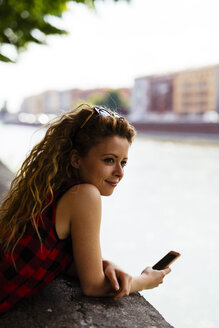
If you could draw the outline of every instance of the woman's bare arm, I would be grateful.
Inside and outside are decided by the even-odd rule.
[[[99,191],[95,186],[87,184],[82,184],[75,189],[73,188],[68,193],[68,198],[66,203],[69,208],[70,218],[70,226],[72,239],[73,255],[79,280],[83,291],[86,295],[95,296],[108,296],[108,293],[113,291],[109,281],[106,277],[103,270],[102,259],[100,244],[100,234],[101,212],[101,197]]]

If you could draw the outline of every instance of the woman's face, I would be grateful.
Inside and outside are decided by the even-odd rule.
[[[119,136],[106,137],[102,142],[95,146],[91,148],[86,157],[80,157],[78,161],[78,166],[80,177],[82,180],[82,182],[89,183],[95,185],[103,196],[108,196],[113,193],[114,189],[122,178],[124,174],[124,166],[126,165],[128,158],[129,143],[127,139]]]

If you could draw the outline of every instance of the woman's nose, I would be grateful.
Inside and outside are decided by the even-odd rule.
[[[121,178],[123,177],[124,173],[123,166],[122,168],[121,164],[117,164],[119,165],[116,165],[115,172],[114,170],[115,175]]]

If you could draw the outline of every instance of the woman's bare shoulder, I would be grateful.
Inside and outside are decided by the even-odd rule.
[[[101,196],[99,191],[97,187],[91,184],[90,184],[84,183],[86,184],[81,184],[71,187],[62,198],[60,201],[61,206],[64,207],[69,214],[74,214],[74,215],[79,211],[80,213],[84,213],[95,208],[96,209],[100,207],[101,207]]]
[[[89,184],[79,184],[81,185],[76,185],[70,188],[62,197],[59,201],[57,205],[56,220],[56,229],[58,234],[61,239],[69,235],[70,231],[70,222],[77,221],[80,217],[80,221],[85,220],[90,220],[91,214],[94,214],[99,221],[101,214],[101,198],[99,190],[93,185]]]
[[[73,201],[75,201],[87,199],[92,200],[99,199],[101,195],[97,187],[91,184],[85,183],[84,184],[80,184],[72,187],[68,190],[66,194],[66,198],[72,202]]]

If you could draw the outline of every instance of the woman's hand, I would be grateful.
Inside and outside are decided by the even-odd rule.
[[[140,276],[136,277],[133,277],[126,273],[113,263],[108,261],[103,261],[103,268],[105,276],[107,277],[112,287],[116,291],[109,294],[109,295],[114,297],[114,299],[118,299],[124,296],[128,296],[130,293],[147,289],[151,289],[157,287],[162,283],[164,278],[171,270],[170,268],[166,268],[162,270],[154,270],[150,267],[145,268],[142,272]]]
[[[144,289],[151,289],[157,287],[158,287],[158,285],[163,283],[163,280],[166,275],[171,272],[171,269],[169,267],[162,270],[154,270],[150,267],[147,267],[142,271],[141,276],[145,278],[145,284]]]
[[[128,296],[130,292],[132,283],[132,277],[128,274],[122,270],[116,265],[109,261],[105,261],[104,259],[103,264],[104,273],[108,280],[109,280],[112,287],[115,291],[116,292],[111,293],[111,296],[114,296],[114,299],[118,299],[124,296]]]

